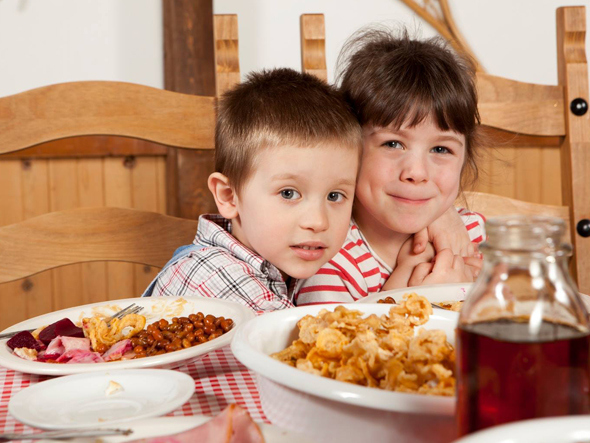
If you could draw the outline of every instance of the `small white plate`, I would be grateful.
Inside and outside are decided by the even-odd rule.
[[[581,415],[579,416],[557,417],[527,420],[494,427],[471,434],[453,442],[455,443],[528,443],[532,442],[537,443],[580,443],[590,441],[590,415]]]
[[[378,300],[388,297],[392,297],[396,302],[400,302],[403,298],[403,294],[416,293],[427,298],[431,302],[437,303],[447,301],[461,301],[465,299],[473,284],[474,283],[461,283],[459,284],[453,283],[451,284],[446,284],[422,286],[403,288],[386,291],[378,292],[358,300],[356,303],[377,303]]]
[[[98,315],[106,317],[133,303],[144,307],[140,314],[147,318],[146,326],[162,318],[170,320],[174,317],[184,316],[201,311],[206,315],[222,316],[234,320],[234,326],[230,331],[215,339],[193,347],[161,355],[130,360],[100,363],[57,364],[25,360],[13,354],[6,344],[6,340],[0,342],[0,366],[26,373],[48,375],[65,375],[90,372],[159,367],[169,369],[177,367],[187,360],[203,356],[209,352],[229,344],[238,326],[255,316],[254,312],[244,306],[237,303],[218,299],[193,296],[185,297],[152,297],[115,300],[74,307],[46,314],[19,323],[1,332],[9,332],[22,329],[36,328],[53,323],[63,318],[68,318],[79,325],[83,317]]]
[[[140,370],[126,370],[72,375],[45,381],[24,389],[12,397],[8,406],[8,412],[18,420],[30,426],[45,429],[63,429],[96,427],[167,414],[182,405],[191,397],[195,390],[194,381],[189,375],[177,371],[158,369],[142,369]],[[120,385],[122,389],[109,395],[107,389],[112,380]]]

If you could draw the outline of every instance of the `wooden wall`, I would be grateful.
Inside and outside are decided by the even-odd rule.
[[[0,225],[12,224],[44,213],[78,207],[107,206],[134,208],[162,213],[166,213],[165,174],[165,156],[115,156],[91,158],[53,158],[0,159]],[[68,307],[110,299],[117,299],[138,296],[155,276],[157,269],[126,263],[91,263],[64,267],[42,273],[27,279],[0,285],[0,330],[19,321],[44,313]]]

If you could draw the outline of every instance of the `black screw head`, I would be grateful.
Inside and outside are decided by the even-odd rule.
[[[588,219],[581,219],[577,224],[576,229],[578,234],[582,237],[590,237],[590,220]]]
[[[572,101],[570,105],[570,109],[573,114],[577,116],[583,116],[588,110],[588,105],[587,101],[582,98],[577,98],[573,100]]]

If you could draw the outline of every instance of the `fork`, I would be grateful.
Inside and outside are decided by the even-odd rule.
[[[107,325],[116,318],[121,318],[126,315],[131,314],[135,314],[143,310],[143,306],[136,306],[134,303],[117,312],[110,317],[106,321]],[[9,339],[21,332],[32,332],[36,330],[36,328],[32,329],[20,330],[2,334],[0,334],[0,340]]]
[[[65,439],[81,437],[89,437],[113,435],[129,435],[134,432],[130,429],[71,429],[65,430],[49,431],[32,434],[12,433],[0,434],[0,442],[3,442],[15,440],[28,440],[51,439]]]

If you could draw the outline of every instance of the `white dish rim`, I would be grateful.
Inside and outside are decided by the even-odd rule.
[[[430,285],[401,288],[374,293],[356,301],[355,303],[375,303],[379,300],[386,297],[391,297],[395,298],[397,296],[401,298],[404,294],[416,293],[425,297],[430,301],[437,302],[451,300],[456,300],[452,297],[435,297],[441,300],[430,300],[430,294],[426,294],[431,291],[444,292],[452,292],[460,290],[464,288],[465,296],[461,299],[457,299],[457,301],[464,300],[474,283],[448,283],[446,284]]]
[[[1,332],[8,332],[39,327],[69,316],[78,319],[74,313],[102,306],[115,305],[124,307],[132,303],[139,305],[148,306],[165,300],[171,303],[179,299],[183,299],[202,307],[194,308],[200,310],[207,314],[208,307],[226,307],[231,313],[225,317],[231,317],[236,324],[230,331],[211,341],[189,348],[161,355],[132,360],[98,363],[53,364],[26,360],[13,354],[6,345],[7,340],[0,340],[0,365],[10,369],[25,373],[51,376],[66,375],[102,371],[112,371],[122,369],[134,369],[160,367],[173,364],[198,357],[230,344],[234,334],[240,325],[255,316],[254,312],[239,303],[225,300],[196,296],[187,296],[183,297],[152,297],[111,300],[72,307],[40,315],[18,323]],[[45,322],[43,318],[54,318]]]

